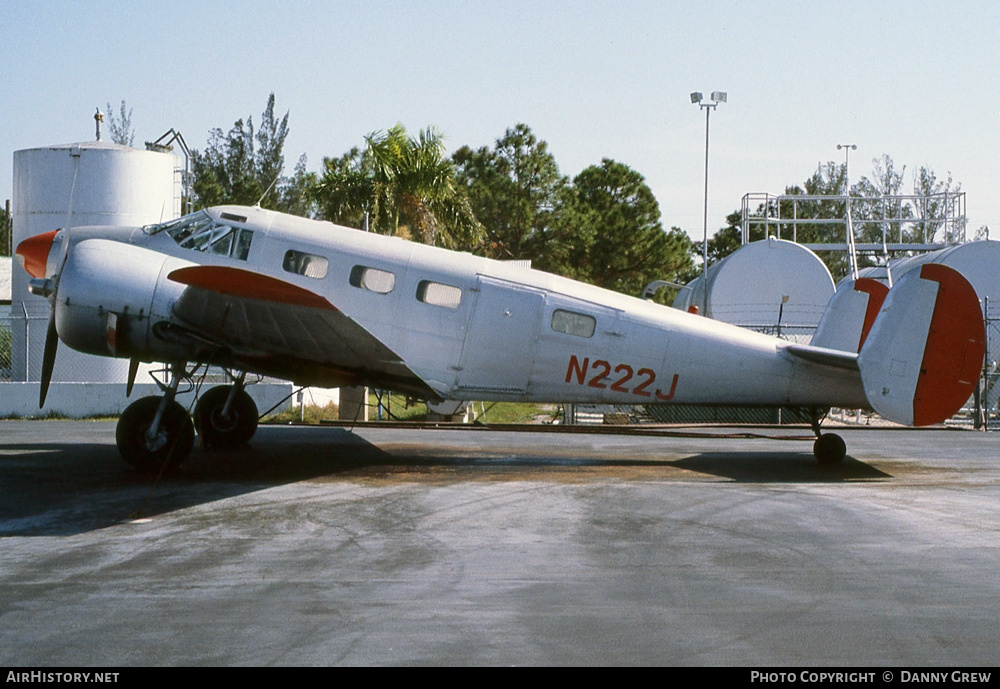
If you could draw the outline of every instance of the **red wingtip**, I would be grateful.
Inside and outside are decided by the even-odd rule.
[[[47,260],[58,229],[27,238],[19,243],[16,249],[16,254],[20,263],[26,272],[35,278],[46,278]]]
[[[930,263],[922,266],[920,278],[938,282],[939,286],[913,401],[913,425],[920,426],[938,423],[951,416],[971,395],[978,380],[985,353],[985,332],[982,314],[974,288],[960,274],[944,265]]]

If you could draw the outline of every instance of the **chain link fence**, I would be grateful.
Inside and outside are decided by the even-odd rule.
[[[982,420],[986,428],[992,430],[1000,428],[1000,368],[998,368],[998,359],[1000,359],[1000,304],[996,301],[991,302],[987,297],[984,304],[986,339],[986,353],[981,382]]]
[[[5,382],[10,382],[12,379],[12,362],[11,358],[12,354],[11,324],[9,316],[0,316],[0,383]]]

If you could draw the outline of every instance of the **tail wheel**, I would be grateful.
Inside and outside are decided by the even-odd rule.
[[[152,437],[148,434],[163,398],[157,397],[145,397],[128,406],[120,417],[116,430],[116,439],[120,454],[127,462],[140,471],[150,473],[174,469],[187,458],[193,448],[194,430],[192,422],[185,408],[173,401],[168,402],[156,434]]]
[[[830,433],[820,435],[815,441],[813,451],[818,462],[822,465],[830,465],[839,463],[846,457],[846,442],[838,435]]]
[[[253,400],[245,390],[237,390],[227,414],[222,413],[232,390],[232,386],[220,386],[208,390],[197,403],[194,414],[197,431],[204,447],[232,448],[246,445],[256,432],[258,424],[258,410]]]

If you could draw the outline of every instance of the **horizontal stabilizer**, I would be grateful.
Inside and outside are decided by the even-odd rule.
[[[976,292],[960,273],[942,264],[924,264],[921,269],[907,272],[889,292],[859,355],[859,366],[866,396],[874,410],[889,420],[914,426],[924,426],[942,422],[957,412],[973,393],[985,354],[985,330]]]
[[[856,371],[858,367],[857,355],[853,353],[809,345],[789,344],[783,351],[800,359],[828,366]]]

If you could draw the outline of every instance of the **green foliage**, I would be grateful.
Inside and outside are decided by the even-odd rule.
[[[735,211],[726,217],[727,226],[719,230],[708,241],[708,261],[710,265],[720,260],[740,248],[742,244],[742,211]],[[762,236],[752,237],[752,241],[766,238]],[[759,234],[763,235],[763,230],[759,230]]]
[[[132,108],[126,109],[126,101],[122,99],[120,107],[120,113],[117,118],[109,102],[107,105],[107,118],[111,139],[114,143],[125,146],[133,146],[135,135],[132,123]]]
[[[283,424],[294,423],[303,423],[316,425],[325,420],[338,420],[338,404],[331,402],[323,406],[312,404],[305,405],[304,413],[299,405],[292,405],[283,411],[272,414],[262,419],[263,423]]]
[[[445,157],[442,136],[431,128],[420,131],[417,137],[409,137],[401,123],[384,132],[375,132],[366,136],[364,151],[355,148],[339,158],[324,158],[322,174],[312,194],[321,216],[327,220],[354,227],[362,226],[367,212],[370,230],[384,234],[411,237],[424,243],[448,248],[470,250],[482,242],[482,227],[471,210],[466,194],[456,180],[454,164]]]
[[[0,206],[0,256],[11,256],[11,243],[12,233],[11,219],[5,207]]]
[[[491,258],[536,260],[547,251],[543,240],[566,180],[559,172],[554,158],[549,152],[546,142],[538,140],[526,124],[517,124],[496,141],[493,150],[483,146],[475,151],[465,145],[453,154],[452,159],[456,165],[459,184],[466,189],[473,213],[483,226],[486,238],[483,253]]]
[[[252,118],[237,120],[228,133],[216,128],[209,133],[208,145],[204,152],[192,151],[193,190],[198,208],[225,204],[252,205],[259,203],[262,207],[305,215],[310,214],[309,191],[315,181],[315,177],[305,172],[305,156],[301,156],[293,178],[283,177],[284,163],[283,147],[288,134],[288,112],[280,119],[275,116],[275,98],[272,92],[262,115],[260,128],[255,131]]]
[[[9,323],[0,323],[0,372],[6,369],[6,375],[10,373],[12,349],[11,334]]]
[[[675,280],[693,270],[692,243],[685,233],[676,228],[666,232],[662,229],[658,204],[642,175],[623,164],[605,158],[601,164],[588,167],[575,177],[571,185],[563,189],[556,215],[546,237],[548,252],[539,259],[539,267],[626,294],[639,295],[647,283],[658,279]]]

